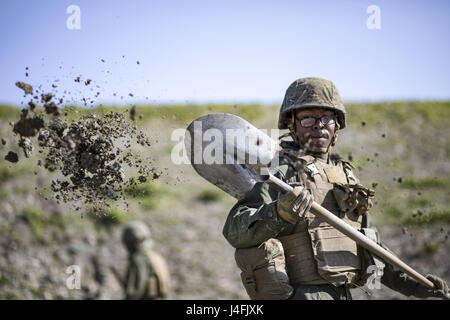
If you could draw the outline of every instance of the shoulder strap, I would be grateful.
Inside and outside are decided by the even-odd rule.
[[[336,164],[342,166],[343,169],[347,177],[349,184],[355,184],[359,183],[357,178],[354,175],[352,169],[353,171],[354,167],[351,162],[341,159],[337,160],[336,159]]]

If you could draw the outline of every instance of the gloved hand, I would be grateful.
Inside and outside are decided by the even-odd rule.
[[[413,295],[416,297],[421,298],[435,297],[438,298],[449,299],[449,290],[448,286],[444,280],[434,275],[430,274],[426,276],[427,279],[434,283],[435,287],[433,289],[429,289],[419,283],[417,286],[415,291]]]
[[[299,217],[303,217],[309,210],[314,200],[311,192],[302,186],[296,186],[292,191],[283,194],[279,194],[277,202],[277,209],[279,214],[281,218],[290,223],[294,224],[298,221]]]

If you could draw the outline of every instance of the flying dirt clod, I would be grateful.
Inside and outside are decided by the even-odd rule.
[[[13,163],[17,163],[18,161],[18,156],[15,152],[9,151],[7,155],[5,156],[5,160],[6,160]]]
[[[104,115],[90,114],[82,116],[77,120],[69,121],[62,117],[58,104],[62,104],[63,100],[55,97],[53,93],[41,93],[40,100],[38,95],[32,98],[27,108],[22,109],[20,119],[13,126],[13,132],[20,136],[18,143],[27,158],[32,155],[34,148],[31,138],[37,136],[39,154],[46,154],[45,158],[37,162],[50,172],[60,172],[64,178],[54,179],[51,183],[51,188],[56,199],[66,202],[80,202],[91,205],[95,212],[109,206],[108,201],[124,199],[124,190],[135,185],[159,178],[161,173],[158,169],[148,165],[149,161],[142,161],[137,153],[133,153],[128,150],[135,143],[146,147],[150,146],[150,139],[132,123],[127,118],[125,113],[111,112]],[[32,93],[32,86],[22,82],[15,83],[27,93]],[[138,175],[137,179],[131,178],[127,179],[125,174],[127,169],[134,169]],[[9,152],[5,159],[11,162],[18,162],[18,155],[13,152]],[[37,107],[42,102],[44,113]],[[88,79],[84,85],[88,85],[92,80]],[[81,83],[80,76],[75,81]]]

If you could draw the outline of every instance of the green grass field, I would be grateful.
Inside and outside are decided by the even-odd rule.
[[[340,135],[335,151],[345,158],[352,159],[362,183],[376,190],[376,199],[372,214],[377,223],[390,223],[415,225],[433,222],[449,222],[448,200],[450,191],[449,166],[450,145],[448,139],[450,129],[450,102],[434,102],[359,103],[346,105],[348,126]],[[279,106],[210,104],[203,105],[137,106],[137,124],[148,131],[151,137],[154,131],[158,131],[159,141],[153,143],[152,158],[171,167],[170,154],[175,142],[169,140],[172,129],[185,128],[193,119],[209,113],[220,112],[232,113],[241,116],[261,128],[276,128]],[[2,157],[0,161],[0,183],[22,176],[33,174],[32,164],[28,161],[14,165],[3,160],[8,146],[2,146]],[[139,203],[145,211],[159,206],[157,202],[149,196],[157,191],[157,187],[148,185],[141,190],[127,190],[128,196]],[[0,119],[3,123],[2,128],[2,136],[9,136],[10,142],[15,139],[8,130],[8,122],[18,118],[19,108],[2,105],[0,109]],[[89,112],[101,114],[111,111],[128,111],[122,107],[101,107],[90,109],[68,106],[64,110],[70,120]],[[202,194],[192,197],[190,201],[221,202],[230,197],[220,197],[221,191],[204,181]],[[176,192],[169,185],[164,192],[169,201],[177,201]],[[198,181],[195,172],[189,168],[183,172]],[[7,197],[7,190],[2,190],[0,196]]]

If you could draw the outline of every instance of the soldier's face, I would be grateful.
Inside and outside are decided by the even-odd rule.
[[[327,152],[329,145],[330,145],[335,132],[335,123],[336,121],[334,112],[326,109],[318,108],[307,109],[297,110],[295,113],[295,124],[296,134],[302,147],[309,151],[316,153],[323,153]]]

